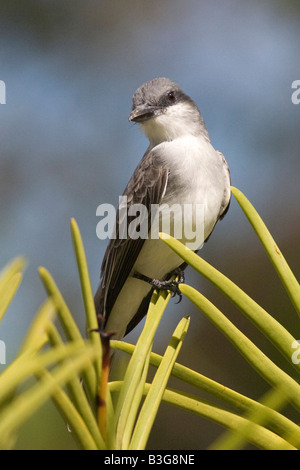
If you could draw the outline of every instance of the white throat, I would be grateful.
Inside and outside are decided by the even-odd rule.
[[[140,124],[142,130],[146,135],[150,142],[150,149],[163,142],[170,141],[186,136],[204,136],[209,141],[208,133],[202,123],[200,113],[189,102],[180,102],[172,106],[167,107],[162,113]]]

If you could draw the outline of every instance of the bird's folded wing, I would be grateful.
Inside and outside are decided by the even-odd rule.
[[[130,238],[120,239],[119,234],[122,223],[121,218],[126,215],[127,219],[126,222],[127,228],[133,218],[128,216],[126,211],[118,209],[116,220],[116,238],[110,240],[101,267],[101,283],[95,296],[95,301],[97,313],[104,315],[106,323],[113,306],[121,290],[135,263],[144,243],[145,239],[140,238],[134,239]],[[147,208],[148,214],[148,228],[151,218],[151,204],[159,204],[165,194],[168,178],[168,170],[155,155],[155,150],[147,151],[136,169],[125,190],[123,196],[127,196],[127,209],[134,204],[142,204]]]

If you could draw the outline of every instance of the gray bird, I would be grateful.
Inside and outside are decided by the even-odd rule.
[[[123,194],[127,199],[127,208],[135,204],[142,204],[148,209],[148,221],[151,225],[151,208],[155,205],[173,206],[179,209],[186,205],[194,207],[198,204],[203,208],[203,239],[197,249],[208,239],[217,221],[223,218],[228,209],[230,201],[230,177],[228,165],[222,153],[214,149],[210,142],[210,138],[199,110],[193,100],[183,92],[177,84],[166,78],[156,78],[142,85],[133,96],[133,105],[129,120],[138,123],[150,142],[148,149],[134,172]],[[183,260],[158,238],[120,238],[119,228],[122,221],[118,212],[116,222],[116,238],[110,240],[101,266],[101,282],[95,296],[96,313],[103,316],[106,331],[116,331],[114,339],[120,339],[132,330],[147,312],[154,287],[165,288],[177,292],[176,283],[168,281],[172,275],[185,267]],[[181,236],[181,241],[187,245],[187,237]],[[174,226],[170,233],[174,234]],[[128,218],[128,224],[133,218]]]

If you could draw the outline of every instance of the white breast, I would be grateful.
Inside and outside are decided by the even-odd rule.
[[[168,204],[172,204],[176,203],[183,204],[203,205],[204,213],[204,238],[208,237],[219,217],[221,208],[224,203],[224,196],[229,200],[230,188],[229,175],[222,154],[216,151],[208,141],[202,137],[185,136],[169,142],[162,143],[154,149],[170,171],[167,189],[164,197],[163,202]]]

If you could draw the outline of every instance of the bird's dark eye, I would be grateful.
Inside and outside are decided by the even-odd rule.
[[[169,101],[174,102],[175,100],[175,95],[174,91],[170,91],[169,93],[168,91],[167,97]]]

